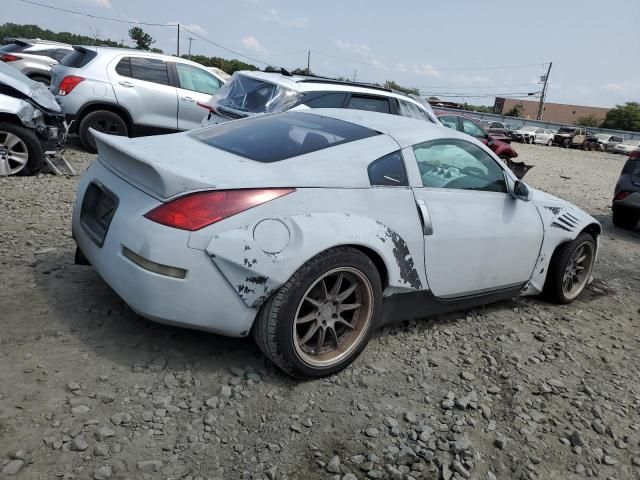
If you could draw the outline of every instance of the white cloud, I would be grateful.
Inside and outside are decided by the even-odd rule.
[[[93,6],[105,9],[109,9],[113,7],[112,6],[110,0],[76,0],[86,5]]]
[[[343,41],[338,39],[334,41],[335,45],[339,47],[340,49],[361,55],[371,55],[371,49],[369,45],[365,44],[353,44],[349,42]]]
[[[268,52],[268,49],[261,44],[255,37],[250,35],[241,39],[241,41],[245,48],[256,52],[263,53]]]
[[[270,9],[267,13],[262,16],[262,19],[267,22],[274,22],[286,27],[303,28],[307,28],[309,21],[308,17],[284,17],[275,9]]]

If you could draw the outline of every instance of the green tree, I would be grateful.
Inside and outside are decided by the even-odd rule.
[[[605,128],[634,131],[640,131],[640,103],[636,102],[628,102],[623,105],[618,105],[607,113],[605,120],[602,125]]]
[[[518,103],[512,108],[506,112],[505,111],[505,116],[517,117],[521,117],[524,111],[524,107],[522,103]]]
[[[129,37],[136,43],[136,48],[142,50],[150,50],[151,46],[155,41],[152,37],[138,26],[135,26],[128,30]]]
[[[601,123],[601,122],[598,118],[593,115],[587,115],[585,116],[580,117],[576,120],[575,124],[579,126],[594,127],[598,127]]]
[[[297,68],[291,71],[292,74],[314,76],[313,72],[305,67],[303,68]]]
[[[399,91],[410,95],[414,95],[419,96],[421,92],[416,88],[404,87],[391,80],[388,80],[382,85],[386,88]]]
[[[227,73],[231,74],[237,71],[244,70],[256,71],[260,69],[254,65],[235,59],[230,60],[219,57],[210,57],[203,55],[192,55],[191,60],[205,66],[214,67],[219,68]],[[182,55],[183,58],[188,58],[188,55]],[[279,68],[275,70],[279,72]]]
[[[84,35],[80,35],[68,32],[54,32],[47,29],[43,29],[36,25],[26,25],[10,23],[6,23],[0,26],[0,39],[16,37],[29,38],[39,38],[45,40],[55,41],[75,45],[97,45],[95,44],[117,47],[123,45],[118,42],[107,39],[96,39],[92,37]]]
[[[493,107],[489,106],[479,105],[474,105],[465,103],[463,106],[464,109],[481,113],[493,113]]]

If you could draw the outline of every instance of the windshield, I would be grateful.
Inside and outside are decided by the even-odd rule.
[[[0,51],[3,52],[9,53],[10,52],[14,52],[14,53],[23,51],[28,45],[21,44],[15,43],[9,43],[11,44],[4,45],[0,47]]]
[[[281,114],[260,116],[221,124],[194,132],[190,134],[193,138],[213,147],[259,162],[268,163],[279,161],[303,155],[337,145],[378,135],[378,132],[362,126],[325,116],[298,112],[287,112]]]
[[[573,133],[574,131],[574,129],[567,127],[561,127],[558,131],[558,133]]]
[[[522,128],[522,124],[516,124],[508,123],[510,124],[506,124],[506,126],[508,129],[515,130]]]
[[[538,129],[538,127],[532,126],[525,126],[520,129],[523,131],[532,132]]]
[[[228,83],[218,90],[213,99],[214,105],[222,110],[228,108],[249,114],[277,113],[290,109],[296,104],[300,97],[299,93],[286,87],[255,78],[239,74],[234,74]]]

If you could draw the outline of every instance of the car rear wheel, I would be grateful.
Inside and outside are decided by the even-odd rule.
[[[638,211],[620,206],[614,206],[612,210],[612,218],[614,225],[620,228],[627,229],[633,229],[640,219],[640,211]]]
[[[562,144],[563,148],[569,149],[571,142],[569,139],[565,139]]]
[[[92,153],[96,153],[97,149],[95,140],[89,131],[90,128],[105,133],[112,135],[128,136],[128,131],[126,123],[123,118],[116,113],[106,110],[98,110],[90,113],[83,117],[78,127],[78,131],[82,143],[86,150]]]
[[[50,86],[50,81],[51,81],[49,77],[39,75],[35,75],[29,78],[37,82],[40,82],[47,86],[47,87]]]
[[[8,122],[0,122],[0,175],[31,175],[40,171],[43,165],[44,155],[42,146],[37,136],[33,130]]]
[[[299,378],[317,378],[333,374],[345,368],[360,354],[367,344],[378,321],[381,311],[382,290],[380,277],[373,262],[362,252],[348,247],[339,247],[327,251],[315,257],[299,268],[289,280],[263,305],[253,328],[254,339],[264,354],[286,373]]]
[[[590,280],[596,253],[596,243],[594,238],[590,233],[582,232],[575,240],[562,244],[557,248],[552,257],[544,288],[544,292],[549,299],[557,303],[570,303],[581,293]]]

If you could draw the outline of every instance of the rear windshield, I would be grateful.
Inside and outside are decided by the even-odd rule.
[[[79,68],[83,67],[88,64],[91,60],[97,56],[97,54],[95,51],[82,48],[75,48],[75,46],[73,51],[65,56],[60,63],[61,65],[74,68]]]
[[[297,112],[288,112],[284,113],[255,117],[227,123],[190,133],[193,138],[214,147],[258,162],[267,163],[275,162],[302,155],[333,146],[378,135],[379,132],[354,124],[329,117]]]
[[[11,44],[7,44],[0,47],[0,52],[13,53],[15,53],[22,52],[25,48],[29,46],[29,45],[14,43],[9,43]]]

